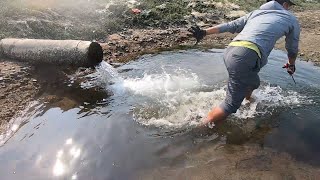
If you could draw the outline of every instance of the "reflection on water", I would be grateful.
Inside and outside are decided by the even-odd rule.
[[[59,176],[63,175],[65,171],[65,167],[63,163],[62,163],[60,159],[57,159],[57,160],[54,166],[53,171],[54,176]],[[59,158],[58,156],[57,158]]]
[[[53,175],[56,176],[61,176],[65,174],[69,171],[71,170],[67,168],[73,167],[76,162],[77,164],[78,160],[76,160],[80,157],[81,153],[81,149],[74,144],[72,139],[70,138],[68,139],[67,139],[63,149],[59,150],[56,155],[56,161],[53,167]],[[72,179],[77,179],[77,175],[75,174],[73,174],[71,178]]]
[[[227,75],[222,58],[223,50],[202,51],[191,50],[174,53],[168,52],[153,56],[146,56],[115,69],[104,64],[77,88],[59,87],[59,93],[77,102],[70,108],[63,108],[63,102],[49,101],[45,104],[37,104],[29,114],[23,115],[25,124],[16,126],[13,122],[11,127],[16,133],[0,149],[0,169],[1,179],[122,179],[134,179],[139,172],[144,172],[142,179],[186,179],[197,176],[207,180],[214,177],[228,177],[228,173],[247,179],[254,179],[255,176],[249,176],[248,171],[259,177],[258,171],[266,171],[277,174],[277,168],[294,167],[293,172],[303,173],[299,168],[317,169],[277,155],[277,151],[288,153],[297,160],[314,165],[318,165],[315,161],[319,162],[319,146],[316,140],[320,138],[318,130],[320,95],[320,69],[307,62],[296,62],[300,68],[295,77],[298,85],[294,84],[286,72],[281,68],[286,58],[285,54],[279,51],[274,51],[268,64],[261,72],[262,86],[252,95],[256,98],[252,104],[244,101],[238,112],[212,129],[196,128],[199,122],[212,106],[218,105],[224,98]],[[284,175],[272,177],[291,177],[288,171],[280,171]],[[84,91],[77,89],[96,88],[103,91]]]
[[[36,102],[31,102],[27,108],[26,106],[26,109],[20,113],[18,117],[14,117],[8,124],[7,126],[7,130],[2,134],[0,134],[0,147],[9,140],[10,137],[22,126],[26,123],[28,122],[32,115],[38,111],[44,106],[42,105],[40,105]]]
[[[75,173],[73,176],[72,174],[71,180],[76,180],[77,179],[77,175]]]

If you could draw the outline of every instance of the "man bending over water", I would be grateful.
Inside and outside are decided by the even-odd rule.
[[[260,80],[258,73],[263,66],[267,64],[269,55],[273,48],[277,40],[286,35],[286,48],[288,55],[288,61],[284,66],[291,76],[295,71],[295,62],[298,52],[298,47],[300,32],[299,22],[293,14],[288,11],[291,6],[296,4],[289,0],[269,0],[264,4],[257,10],[253,11],[246,15],[233,21],[206,29],[201,29],[198,27],[193,27],[189,30],[197,40],[198,43],[203,37],[207,35],[227,32],[234,33],[239,33],[228,46],[224,54],[224,61],[229,75],[226,98],[219,107],[214,107],[208,114],[203,123],[206,124],[226,119],[228,115],[236,112],[244,99],[250,100],[252,92],[260,86]]]

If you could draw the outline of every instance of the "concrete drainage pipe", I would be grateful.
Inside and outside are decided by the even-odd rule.
[[[45,63],[55,64],[59,65],[80,66],[93,66],[98,64],[102,61],[103,57],[103,52],[102,48],[99,44],[95,42],[75,40],[52,40],[30,39],[15,39],[9,38],[7,39],[2,39],[0,42],[0,51],[3,56],[8,58],[22,61],[26,61],[34,64]]]

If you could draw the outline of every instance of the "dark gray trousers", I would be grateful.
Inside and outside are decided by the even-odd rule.
[[[226,50],[224,54],[224,61],[229,75],[227,91],[225,101],[219,106],[228,114],[235,113],[240,106],[245,97],[248,93],[248,92],[258,88],[260,85],[260,79],[258,73],[260,70],[260,59],[255,51],[244,47],[237,47],[229,46]]]

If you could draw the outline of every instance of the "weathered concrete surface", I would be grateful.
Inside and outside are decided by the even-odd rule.
[[[13,39],[9,38],[7,39],[2,39],[0,42],[0,51],[3,56],[12,59],[29,62],[33,64],[44,63],[48,63],[60,65],[83,66],[93,66],[101,62],[103,57],[103,52],[101,46],[97,43],[88,41],[72,40],[53,40],[31,39]]]

